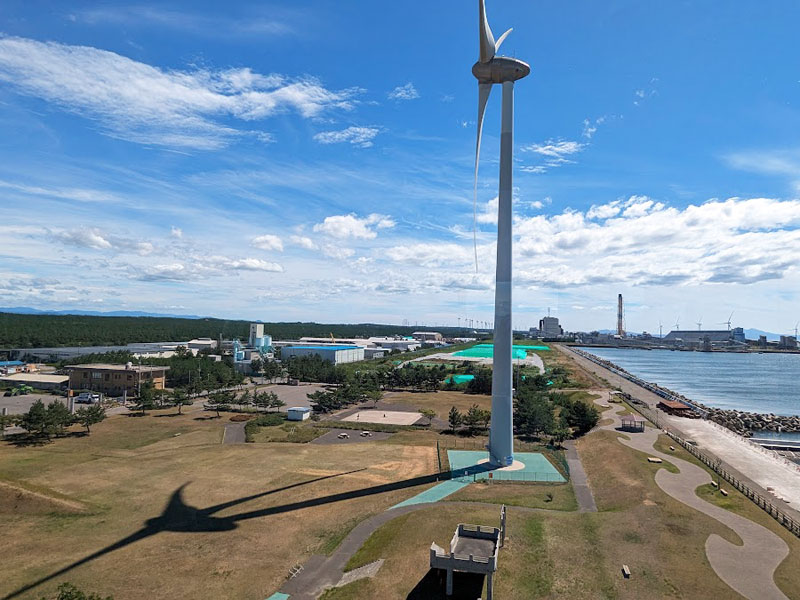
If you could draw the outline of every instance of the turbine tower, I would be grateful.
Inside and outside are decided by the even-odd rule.
[[[493,84],[502,84],[502,109],[496,275],[491,423],[488,448],[492,465],[503,467],[513,464],[512,375],[512,171],[513,129],[513,100],[514,82],[530,74],[530,65],[514,58],[496,56],[497,49],[512,30],[506,31],[496,42],[486,16],[484,0],[479,0],[479,20],[480,58],[472,67],[472,73],[478,80],[479,90],[474,192],[477,205],[477,179],[482,132],[485,109]],[[475,241],[476,264],[477,268],[477,245]]]

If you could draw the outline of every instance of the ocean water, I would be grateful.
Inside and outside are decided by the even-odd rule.
[[[663,386],[708,406],[780,415],[800,415],[800,354],[763,353],[722,353],[688,352],[664,350],[644,350],[620,348],[582,348],[586,351],[614,363],[640,378]]]

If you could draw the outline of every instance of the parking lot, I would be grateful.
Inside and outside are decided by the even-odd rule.
[[[345,444],[372,441],[386,440],[393,434],[382,432],[370,432],[370,436],[360,436],[361,432],[355,430],[333,429],[310,442],[312,444]],[[340,434],[347,434],[348,437],[339,437]]]
[[[27,395],[9,396],[0,395],[0,409],[4,408],[8,408],[8,414],[25,414],[37,400],[42,400],[46,406],[57,400],[67,405],[67,398],[56,395],[46,394],[25,394]]]

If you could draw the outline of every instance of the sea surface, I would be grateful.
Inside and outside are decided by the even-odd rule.
[[[642,379],[663,386],[708,406],[780,415],[800,415],[800,354],[763,353],[715,353],[660,350],[645,350],[621,348],[582,348],[586,351],[614,363]]]

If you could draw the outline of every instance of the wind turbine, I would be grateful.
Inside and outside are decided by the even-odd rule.
[[[698,331],[702,330],[702,318],[701,316],[697,323],[696,324],[698,327]]]
[[[727,326],[727,330],[730,331],[731,329],[731,320],[734,313],[735,312],[732,312],[729,317],[727,321],[720,323],[721,324],[726,324]]]
[[[659,320],[659,338],[663,338],[663,331],[662,324],[661,320]]]
[[[798,326],[800,326],[800,322],[797,322],[794,328],[795,336],[796,339],[798,336]]]
[[[505,31],[496,42],[486,18],[485,0],[479,0],[479,60],[472,66],[472,73],[478,80],[478,110],[474,192],[477,207],[477,180],[482,132],[485,109],[493,84],[502,84],[502,111],[498,210],[498,235],[497,246],[492,395],[492,413],[488,448],[490,464],[498,466],[510,466],[513,462],[512,377],[512,197],[513,101],[514,82],[530,74],[530,66],[520,60],[496,55],[497,50],[512,30]],[[474,238],[476,265],[477,270],[477,244]]]

